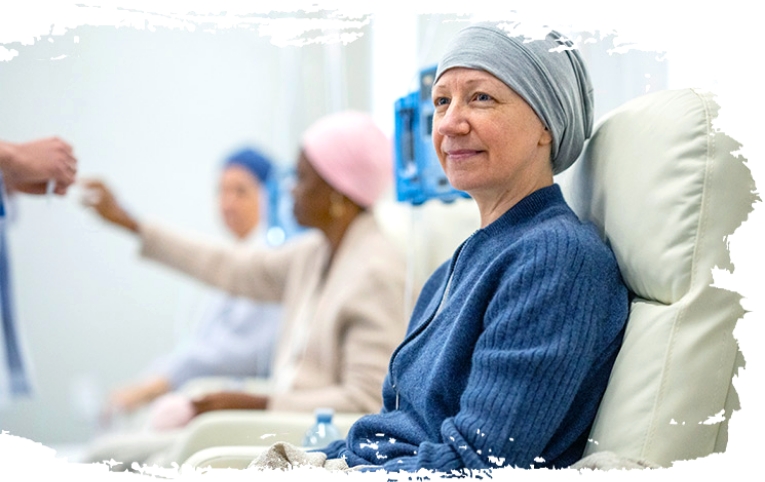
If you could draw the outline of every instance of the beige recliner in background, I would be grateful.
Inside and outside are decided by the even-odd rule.
[[[718,109],[711,94],[689,89],[653,93],[628,102],[600,120],[581,160],[557,179],[569,203],[581,218],[593,222],[613,249],[628,288],[635,294],[624,341],[599,411],[585,455],[607,450],[622,458],[643,460],[661,466],[726,450],[728,420],[739,404],[731,379],[743,360],[732,332],[743,312],[739,295],[713,286],[713,269],[732,269],[725,240],[745,219],[755,199],[753,180],[743,161],[732,154],[739,145],[712,125]],[[255,447],[212,447],[192,455],[186,462],[195,467],[245,467],[263,449]],[[295,426],[290,414],[281,421],[270,418],[286,430]]]
[[[169,465],[174,461],[186,461],[192,465],[202,467],[245,468],[257,455],[263,449],[276,442],[288,442],[296,446],[300,446],[306,431],[313,425],[315,418],[313,413],[242,410],[224,410],[202,414],[195,418],[186,428],[184,435],[167,451],[148,461],[149,465]],[[364,414],[357,413],[338,413],[333,416],[333,423],[344,438],[353,423]],[[188,461],[193,456],[200,462]]]

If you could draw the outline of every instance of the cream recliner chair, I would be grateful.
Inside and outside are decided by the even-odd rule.
[[[613,249],[627,285],[635,295],[621,351],[592,430],[585,456],[602,451],[614,452],[618,457],[643,460],[666,467],[675,461],[697,458],[726,449],[727,421],[739,404],[731,379],[743,360],[732,333],[735,323],[743,314],[739,294],[713,287],[713,268],[732,269],[725,240],[752,210],[754,183],[746,166],[731,154],[739,144],[712,127],[718,108],[711,94],[690,89],[657,92],[632,100],[600,120],[581,160],[557,179],[568,202],[581,218],[593,222]],[[250,447],[217,447],[194,454],[187,462],[196,467],[245,467],[262,449]]]
[[[740,145],[712,126],[719,108],[709,93],[689,89],[657,92],[630,101],[600,120],[583,156],[561,181],[566,199],[581,218],[594,222],[614,251],[625,282],[634,295],[624,340],[596,419],[585,455],[607,450],[623,457],[642,459],[662,466],[726,450],[728,420],[739,404],[731,378],[744,361],[733,335],[734,324],[743,314],[739,294],[712,286],[714,268],[733,270],[725,238],[745,220],[755,199],[753,178],[741,160],[732,154]]]

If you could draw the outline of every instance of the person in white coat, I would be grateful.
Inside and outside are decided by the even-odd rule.
[[[10,211],[9,196],[16,192],[36,195],[51,194],[64,195],[70,185],[74,182],[77,169],[77,160],[69,143],[57,137],[50,137],[23,143],[14,143],[0,140],[0,403],[31,395],[33,386],[29,366],[15,317],[13,294],[10,284],[11,278],[6,232]]]

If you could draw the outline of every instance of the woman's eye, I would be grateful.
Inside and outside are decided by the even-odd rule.
[[[445,97],[438,97],[433,100],[434,106],[448,105],[448,99]]]
[[[475,96],[475,100],[480,101],[487,101],[492,100],[492,97],[490,95],[483,93],[477,93]]]

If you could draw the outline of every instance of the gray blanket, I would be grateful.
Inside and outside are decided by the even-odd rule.
[[[318,452],[307,452],[303,449],[286,442],[279,442],[272,445],[250,464],[247,468],[274,469],[288,470],[300,466],[306,466],[319,467],[335,471],[349,471],[356,470],[363,467],[349,468],[344,459],[327,459],[326,453]],[[616,469],[621,470],[655,468],[661,467],[645,460],[638,460],[622,457],[610,452],[599,452],[587,456],[569,468],[577,470],[587,469],[594,470],[609,470]]]
[[[329,470],[342,471],[350,470],[344,459],[327,459],[326,453],[318,452],[307,452],[303,449],[286,442],[279,442],[272,445],[248,466],[248,468],[275,469],[287,470],[299,466],[305,466],[322,467]]]

